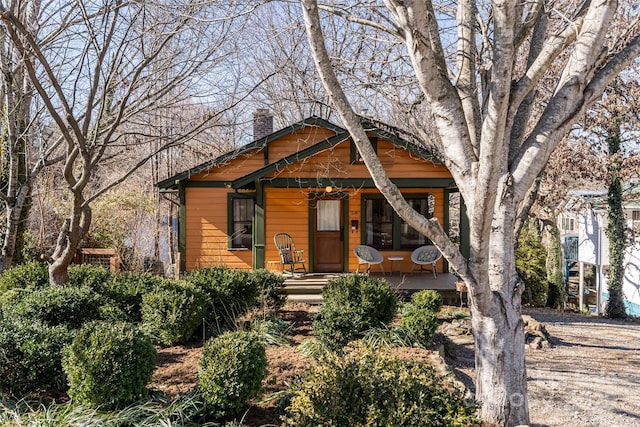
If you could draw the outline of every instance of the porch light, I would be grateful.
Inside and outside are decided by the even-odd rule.
[[[331,185],[327,185],[329,186],[326,186],[325,191],[327,193],[331,193],[333,191],[333,187]]]

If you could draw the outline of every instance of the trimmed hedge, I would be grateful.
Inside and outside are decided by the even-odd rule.
[[[31,262],[23,265],[17,265],[4,272],[0,277],[0,293],[13,289],[22,289],[31,291],[45,287],[49,285],[48,268],[46,263]]]
[[[256,280],[251,279],[250,272],[219,267],[209,267],[192,271],[185,280],[204,291],[209,301],[209,305],[206,316],[208,323],[218,332],[234,324],[236,318],[245,314],[256,304],[257,288]]]
[[[22,298],[20,302],[13,307],[5,309],[13,316],[27,320],[38,320],[50,326],[64,325],[71,329],[77,329],[84,323],[91,320],[97,320],[100,316],[100,308],[103,302],[103,298],[91,289],[84,287],[55,287],[51,286],[28,294]]]
[[[63,366],[69,380],[69,395],[79,403],[112,408],[130,404],[139,400],[147,395],[146,387],[150,380],[155,367],[156,351],[149,338],[135,326],[125,322],[91,322],[79,330],[71,345],[64,350]]]
[[[136,323],[142,321],[142,313],[143,295],[148,292],[151,292],[172,281],[150,273],[122,273],[114,275],[111,281],[105,284],[102,293],[111,301],[111,305],[124,316],[123,320]]]
[[[16,395],[23,393],[53,388],[66,389],[66,383],[62,365],[62,348],[72,341],[72,335],[64,325],[49,326],[37,320],[31,319],[0,319],[0,390],[5,393]]]
[[[360,348],[341,357],[330,353],[315,366],[310,369],[305,377],[292,387],[293,392],[282,423],[282,427],[342,426],[359,427],[363,426],[426,427],[456,427],[480,425],[475,415],[476,406],[465,401],[462,392],[451,389],[437,376],[433,367],[392,357],[388,353]]]
[[[178,342],[184,342],[193,336],[194,332],[201,323],[205,313],[206,305],[206,295],[199,289],[193,285],[186,282],[165,281],[154,289],[142,294],[142,328],[152,336],[156,342],[166,345],[171,345]]]
[[[199,388],[206,405],[206,411],[216,419],[220,419],[230,415],[235,415],[241,411],[249,399],[255,397],[261,388],[262,381],[265,377],[267,362],[265,349],[256,334],[243,331],[225,333],[208,341],[205,345],[199,363]]]
[[[399,301],[395,292],[384,280],[375,279],[365,275],[353,274],[347,274],[329,281],[322,293],[323,303],[313,322],[313,331],[317,338],[324,344],[332,350],[338,350],[354,339],[361,338],[366,331],[372,328],[389,324],[393,319],[398,309]]]

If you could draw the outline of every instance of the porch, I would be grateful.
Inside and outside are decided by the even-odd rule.
[[[415,273],[411,274],[405,273],[382,274],[377,272],[371,273],[372,277],[381,278],[387,281],[391,287],[397,290],[403,300],[408,300],[412,293],[426,289],[437,290],[442,296],[445,305],[461,306],[461,300],[466,305],[466,293],[461,295],[456,289],[457,276],[447,273],[439,273],[435,279],[431,272]],[[285,291],[290,302],[298,302],[310,304],[320,304],[322,300],[321,292],[323,288],[331,278],[338,277],[338,273],[314,273],[292,277],[288,277],[285,281]]]

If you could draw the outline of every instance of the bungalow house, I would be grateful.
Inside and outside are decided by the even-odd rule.
[[[411,271],[411,250],[429,242],[398,217],[376,188],[347,131],[336,125],[318,117],[311,117],[274,132],[272,117],[267,110],[258,110],[254,117],[254,142],[157,183],[160,190],[177,193],[180,207],[178,241],[181,272],[208,266],[225,266],[239,269],[280,268],[279,255],[273,239],[275,234],[283,232],[291,235],[298,250],[303,250],[307,272],[348,272],[357,270],[358,261],[353,252],[355,246],[363,244],[376,248],[386,257],[384,268],[389,270],[388,257],[404,257],[393,266],[394,270]],[[446,229],[449,223],[449,194],[457,191],[449,172],[424,145],[419,145],[390,127],[364,120],[365,129],[387,173],[411,205],[425,215],[438,218]],[[441,259],[436,267],[441,271],[446,267]]]
[[[584,190],[571,192],[569,203],[559,218],[559,224],[566,262],[578,264],[579,276],[578,305],[583,306],[585,295],[595,291],[594,311],[598,314],[602,313],[609,296],[607,281],[609,266],[609,242],[606,232],[608,220],[606,190]],[[623,291],[627,314],[640,317],[640,182],[632,182],[623,188],[623,210],[626,222],[627,238],[627,245],[624,257],[624,274]],[[585,267],[591,268],[594,273],[594,289],[585,288]]]

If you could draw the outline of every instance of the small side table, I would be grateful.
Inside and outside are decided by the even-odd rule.
[[[394,267],[394,262],[396,262],[396,261],[400,263],[398,267],[399,276],[401,274],[401,270],[402,262],[405,258],[401,256],[390,256],[392,257],[387,257],[390,262],[390,275],[393,275]]]

